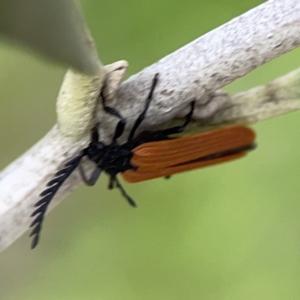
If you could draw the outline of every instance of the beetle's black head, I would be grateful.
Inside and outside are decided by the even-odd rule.
[[[86,154],[90,160],[91,160],[97,163],[97,161],[98,163],[106,152],[108,150],[106,149],[107,147],[104,143],[99,141],[100,142],[95,143],[91,143],[87,149],[86,150]]]

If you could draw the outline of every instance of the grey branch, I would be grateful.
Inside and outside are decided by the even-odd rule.
[[[259,118],[250,119],[251,112],[255,114],[255,110],[242,99],[246,99],[248,95],[231,97],[217,90],[261,65],[287,52],[292,50],[300,45],[300,0],[273,0],[265,3],[218,28],[162,59],[124,82],[118,92],[107,83],[106,90],[110,96],[110,104],[116,107],[128,120],[129,127],[142,107],[152,79],[155,73],[160,73],[160,80],[154,95],[154,102],[141,129],[151,129],[163,126],[175,119],[180,118],[185,114],[191,100],[196,100],[197,106],[194,117],[194,123],[202,119],[211,120],[213,126],[224,123],[248,123],[272,116],[272,113],[263,115]],[[57,124],[53,129],[40,141],[27,152],[3,171],[0,175],[0,249],[4,249],[27,230],[32,209],[46,183],[63,163],[80,150],[88,142],[88,134],[75,143],[74,139],[62,134]],[[104,114],[100,106],[97,111],[97,118],[101,121],[104,140],[108,141],[115,127],[116,119]],[[52,207],[62,200],[68,193],[81,183],[78,175],[75,171],[54,199]],[[265,102],[265,94],[260,103],[270,103],[278,101],[278,97],[272,98],[271,93]],[[281,111],[285,112],[295,109],[296,105],[290,110],[287,105]],[[74,88],[71,84],[69,93],[74,93]],[[299,107],[299,97],[293,100]],[[239,106],[239,109],[232,109]]]

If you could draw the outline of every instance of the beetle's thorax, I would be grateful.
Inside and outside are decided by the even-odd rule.
[[[130,162],[132,155],[132,149],[130,144],[128,143],[121,145],[115,142],[109,145],[105,145],[102,141],[89,146],[88,155],[89,159],[95,162],[99,168],[106,172],[110,175],[115,175],[126,170],[133,168]]]

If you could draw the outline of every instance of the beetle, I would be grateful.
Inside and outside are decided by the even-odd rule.
[[[124,179],[130,182],[136,182],[161,177],[166,177],[184,171],[224,162],[243,157],[247,151],[253,149],[254,145],[255,134],[250,128],[243,126],[231,126],[188,137],[178,138],[173,138],[169,135],[181,133],[191,120],[195,104],[195,100],[191,102],[191,107],[182,125],[156,131],[143,131],[135,137],[136,131],[144,119],[153,97],[153,93],[158,81],[158,72],[154,78],[143,110],[136,120],[125,143],[119,144],[117,140],[125,130],[126,122],[122,115],[115,109],[106,105],[102,92],[100,96],[104,110],[119,119],[111,143],[107,145],[100,141],[98,126],[94,127],[91,133],[91,143],[76,156],[66,163],[62,169],[55,174],[53,179],[47,183],[47,188],[40,195],[41,199],[35,204],[36,209],[30,216],[35,218],[29,226],[33,228],[30,234],[33,238],[31,248],[35,248],[38,243],[43,222],[48,206],[58,190],[74,170],[78,167],[83,181],[90,186],[95,184],[102,171],[109,175],[109,190],[116,186],[131,206],[136,206],[135,202],[126,192],[117,178],[117,174],[121,173]],[[88,179],[80,164],[83,156],[95,163],[96,167]]]

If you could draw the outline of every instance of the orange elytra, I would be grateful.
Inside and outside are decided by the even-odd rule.
[[[248,127],[236,125],[222,128],[190,136],[160,141],[156,141],[142,144],[132,150],[133,155],[131,159],[131,164],[137,168],[134,170],[127,170],[121,173],[122,177],[127,181],[133,183],[170,175],[186,171],[213,165],[237,159],[245,156],[248,150],[254,149],[255,132]]]

